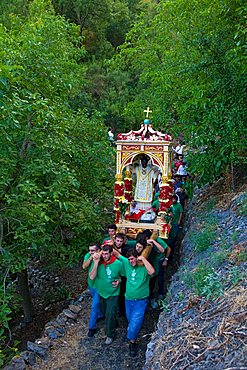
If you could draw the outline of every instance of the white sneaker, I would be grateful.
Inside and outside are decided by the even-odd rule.
[[[113,338],[109,337],[107,337],[105,341],[105,344],[108,345],[112,344],[113,340]]]

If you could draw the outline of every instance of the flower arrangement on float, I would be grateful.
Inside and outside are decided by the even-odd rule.
[[[129,202],[124,196],[120,196],[118,200],[118,204],[120,215],[122,221],[124,220],[125,214],[127,210],[129,203]]]
[[[172,217],[170,208],[172,204],[173,186],[172,182],[167,179],[165,183],[161,185],[160,189],[159,202],[159,215],[161,219],[162,233],[164,238],[167,239],[169,235],[171,228]]]
[[[170,208],[167,208],[165,212],[162,214],[162,218],[164,222],[163,224],[162,222],[162,231],[165,235],[165,239],[167,239],[169,235],[171,228],[172,218],[173,220],[172,212]]]

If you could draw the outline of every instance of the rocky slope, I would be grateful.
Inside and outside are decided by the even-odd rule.
[[[207,188],[202,191],[198,191],[194,198],[187,216],[186,235],[181,246],[181,265],[177,273],[173,276],[167,297],[163,304],[164,309],[159,318],[157,331],[153,335],[147,349],[144,369],[151,370],[214,369],[242,370],[247,368],[246,340],[247,336],[247,292],[246,288],[247,246],[247,195],[244,188],[237,194],[229,194],[215,195],[218,193]]]

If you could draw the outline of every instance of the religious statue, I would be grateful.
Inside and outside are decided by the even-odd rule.
[[[134,200],[138,203],[136,208],[146,210],[151,207],[151,205],[153,198],[153,184],[158,175],[158,168],[155,166],[151,166],[148,162],[149,157],[145,155],[141,158],[139,165],[133,168],[133,172],[136,176],[136,184],[135,189]]]

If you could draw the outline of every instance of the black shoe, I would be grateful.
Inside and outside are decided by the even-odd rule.
[[[95,334],[97,330],[95,329],[89,329],[87,336],[89,337],[93,337]]]
[[[131,357],[135,357],[137,354],[137,350],[136,343],[130,343],[129,348],[129,354]]]

